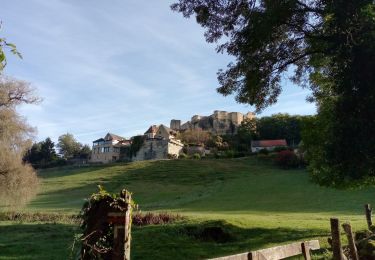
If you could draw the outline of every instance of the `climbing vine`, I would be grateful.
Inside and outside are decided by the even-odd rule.
[[[83,233],[80,238],[81,244],[80,257],[78,258],[83,260],[94,259],[112,259],[114,241],[113,238],[114,226],[108,220],[108,213],[118,212],[119,213],[130,210],[130,217],[132,211],[136,206],[133,200],[129,199],[131,193],[124,189],[118,194],[112,194],[106,191],[103,187],[99,185],[99,191],[91,195],[91,196],[84,205],[80,213],[82,220],[81,226]],[[129,224],[129,230],[130,232],[131,223]]]

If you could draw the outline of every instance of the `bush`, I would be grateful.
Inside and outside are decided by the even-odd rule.
[[[195,159],[201,159],[201,155],[198,153],[194,153],[196,154],[193,154],[192,158]]]
[[[225,151],[225,157],[229,158],[233,158],[235,154],[236,153],[232,150],[229,150]]]
[[[288,147],[284,146],[277,146],[279,147],[275,147],[273,151],[276,152],[280,152],[286,150],[288,150]]]
[[[135,226],[156,225],[170,224],[179,220],[183,220],[184,218],[182,216],[165,212],[157,213],[150,212],[145,214],[139,213],[141,212],[136,212],[132,217],[132,222]]]
[[[299,166],[299,162],[298,158],[294,152],[289,150],[283,150],[285,151],[280,151],[277,155],[276,159],[275,160],[278,165],[286,169],[291,168],[295,168]]]
[[[269,151],[266,149],[264,148],[258,151],[260,152],[257,153],[267,155],[269,154]]]
[[[189,158],[187,154],[183,152],[181,154],[180,153],[178,158],[181,159],[185,159]]]
[[[177,159],[177,155],[175,154],[168,154],[168,159]]]

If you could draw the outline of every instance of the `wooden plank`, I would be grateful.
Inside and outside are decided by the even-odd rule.
[[[217,258],[209,259],[212,260],[248,260],[249,258],[249,254],[248,252],[246,253],[242,253],[234,255],[226,256]]]
[[[298,242],[290,244],[259,250],[250,252],[216,258],[210,260],[277,260],[289,257],[303,254],[302,248],[301,246],[301,242]],[[311,250],[315,250],[320,249],[320,245],[318,240],[313,240],[309,241],[302,242]]]
[[[303,254],[301,244],[300,242],[289,244],[275,247],[256,251],[250,252],[249,257],[250,260],[276,260]],[[312,241],[307,241],[303,242],[306,246],[312,250],[320,249],[320,245],[318,240],[310,240]]]

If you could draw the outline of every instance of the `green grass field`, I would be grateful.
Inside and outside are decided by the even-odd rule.
[[[51,212],[65,214],[76,214],[80,210],[85,198],[97,190],[97,185],[101,183],[108,191],[117,192],[124,188],[133,192],[133,197],[143,211],[168,211],[187,216],[186,220],[170,225],[137,227],[133,228],[132,253],[133,259],[172,259],[199,259],[241,252],[299,240],[319,238],[323,247],[327,246],[326,239],[329,234],[329,217],[339,217],[341,221],[350,221],[354,230],[364,229],[366,225],[362,206],[366,203],[375,204],[375,188],[369,188],[358,190],[338,190],[320,187],[309,181],[308,173],[304,170],[282,170],[253,158],[239,159],[152,161],[77,168],[73,167],[40,171],[41,187],[37,196],[24,210],[28,212]],[[74,234],[79,232],[76,226],[62,221],[54,223],[25,223],[0,221],[0,259],[68,259]],[[201,230],[208,226],[221,226],[231,237],[226,241],[210,241],[199,236]]]

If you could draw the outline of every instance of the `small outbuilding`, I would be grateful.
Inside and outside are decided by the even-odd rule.
[[[279,139],[277,140],[263,140],[251,141],[251,148],[252,152],[258,152],[263,149],[270,151],[274,150],[277,147],[287,147],[287,143],[285,139]]]

